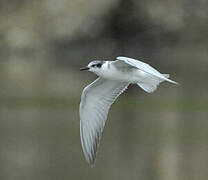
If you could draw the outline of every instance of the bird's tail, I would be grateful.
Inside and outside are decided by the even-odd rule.
[[[147,82],[145,82],[137,83],[137,85],[145,91],[149,93],[150,93],[154,92],[157,88],[157,87],[161,82],[166,81],[167,81],[174,84],[178,84],[178,83],[172,80],[168,79],[170,75],[168,74],[161,74],[165,77],[163,79],[155,78],[149,78]]]

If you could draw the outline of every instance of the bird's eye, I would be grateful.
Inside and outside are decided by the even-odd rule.
[[[98,63],[97,66],[99,68],[101,68],[102,64],[100,63]]]
[[[90,67],[95,67],[95,64],[94,64]]]

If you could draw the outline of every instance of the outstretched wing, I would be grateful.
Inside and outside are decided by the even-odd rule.
[[[123,91],[127,88],[129,84],[127,83],[119,82],[108,80],[102,78],[98,78],[84,89],[81,97],[80,110],[80,133],[82,148],[86,159],[91,165],[94,164],[95,159],[96,157],[96,153],[100,138],[101,138],[101,134],[103,130],[110,106]]]
[[[127,64],[137,68],[144,72],[145,72],[160,79],[167,81],[174,84],[178,84],[178,83],[174,81],[167,78],[168,77],[162,74],[158,71],[149,65],[145,63],[138,60],[132,59],[134,58],[122,57],[117,57],[117,61],[120,61]]]

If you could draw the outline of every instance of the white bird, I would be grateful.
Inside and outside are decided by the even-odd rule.
[[[156,90],[158,85],[163,81],[167,81],[174,84],[179,84],[172,80],[168,79],[169,75],[167,74],[162,74],[158,71],[149,65],[145,63],[131,58],[125,57],[117,57],[115,61],[98,61],[98,60],[90,62],[87,67],[82,68],[79,70],[87,70],[93,72],[100,77],[83,89],[80,106],[80,131],[81,143],[84,154],[87,161],[90,165],[94,165],[97,150],[101,136],[107,117],[109,109],[112,104],[120,94],[126,90],[129,84],[136,84],[146,92],[151,93]]]

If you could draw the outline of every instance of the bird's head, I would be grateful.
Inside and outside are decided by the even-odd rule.
[[[104,63],[104,61],[96,61],[98,60],[90,62],[87,66],[80,69],[82,71],[86,70],[96,73],[94,74],[99,74],[100,70],[101,72],[102,66]]]

